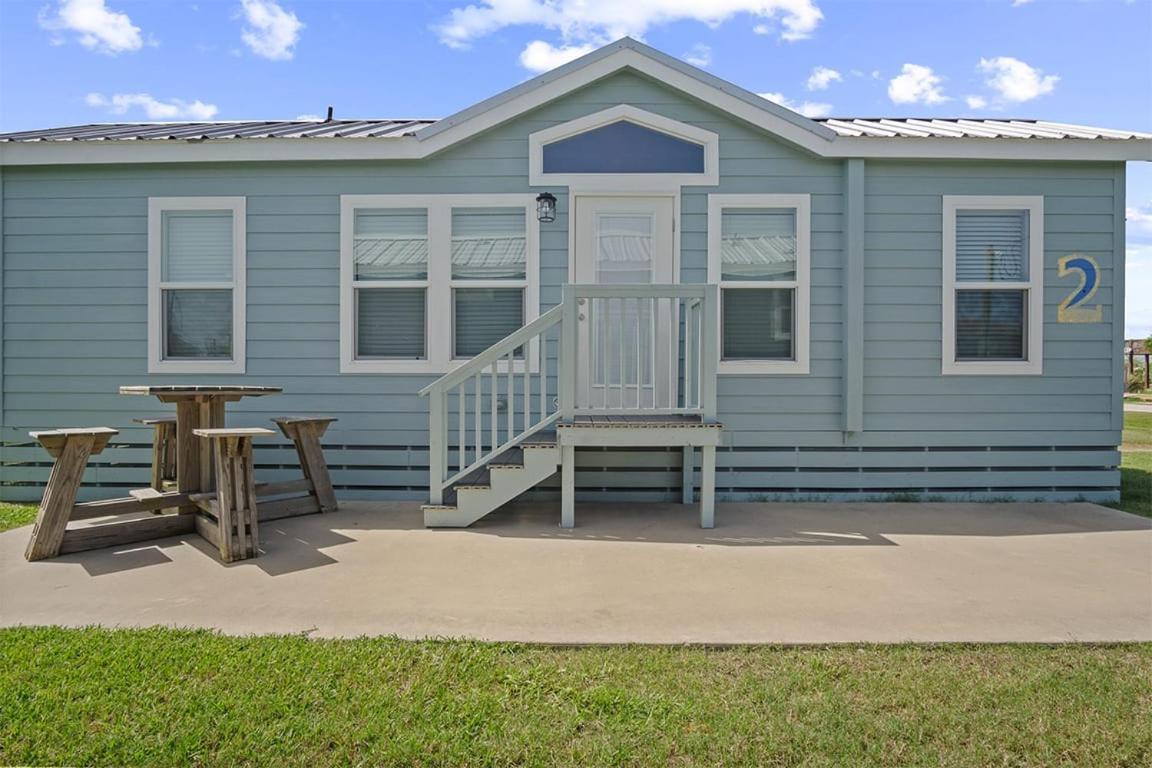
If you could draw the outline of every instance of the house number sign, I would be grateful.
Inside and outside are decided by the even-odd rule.
[[[1103,308],[1098,304],[1091,303],[1099,287],[1099,267],[1095,259],[1090,256],[1079,254],[1069,254],[1058,259],[1058,274],[1061,278],[1073,275],[1079,275],[1079,284],[1076,289],[1062,300],[1058,308],[1058,323],[1100,323],[1103,318]]]

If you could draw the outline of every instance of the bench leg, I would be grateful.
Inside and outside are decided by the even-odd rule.
[[[259,538],[252,458],[252,443],[249,437],[219,439],[214,447],[217,486],[218,542],[221,559],[228,562],[257,556]]]
[[[192,431],[201,427],[199,405],[194,400],[182,399],[176,402],[177,415],[176,446],[176,462],[177,490],[183,493],[192,493],[204,490],[200,485],[200,461],[201,447]],[[196,507],[188,507],[181,512],[194,512]]]
[[[52,558],[58,555],[82,479],[84,470],[96,439],[88,435],[70,435],[66,439],[52,468],[25,554],[26,559],[30,561]]]
[[[320,439],[327,428],[327,423],[298,424],[294,431],[295,435],[293,439],[305,477],[312,482],[320,513],[337,511],[337,504],[328,468],[320,444]]]
[[[158,423],[153,425],[152,465],[151,488],[164,493],[169,484],[177,481],[176,460],[176,429],[174,423]]]

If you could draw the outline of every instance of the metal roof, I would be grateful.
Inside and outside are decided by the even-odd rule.
[[[1152,134],[1108,129],[1040,120],[937,118],[828,118],[818,120],[841,136],[868,138],[927,138],[1050,139],[1124,140],[1152,138]]]
[[[193,141],[219,139],[314,138],[393,138],[411,134],[415,131],[437,121],[416,119],[386,119],[356,120],[345,119],[327,121],[309,120],[198,122],[102,123],[0,134],[0,142],[43,142],[161,140]]]
[[[359,120],[343,119],[327,121],[308,120],[146,123],[105,123],[6,133],[0,133],[0,142],[47,142],[169,140],[192,141],[220,139],[371,138],[394,138],[412,135],[418,130],[439,121],[426,119],[375,119]],[[1151,139],[1152,134],[1108,129],[1039,120],[987,119],[846,118],[815,119],[840,136],[858,138],[914,138],[1055,139],[1108,140]]]

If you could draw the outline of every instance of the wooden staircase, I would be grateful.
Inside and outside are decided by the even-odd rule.
[[[554,432],[538,434],[517,447],[506,451],[454,483],[445,490],[442,503],[438,505],[428,504],[423,507],[425,524],[429,527],[463,527],[468,526],[554,475],[558,470],[562,456]]]
[[[423,506],[425,524],[430,527],[466,527],[561,471],[561,526],[574,526],[575,452],[579,447],[603,446],[632,447],[678,446],[684,449],[684,501],[693,501],[694,452],[701,450],[701,526],[712,527],[716,447],[722,430],[716,419],[716,370],[718,362],[718,291],[715,285],[565,285],[563,302],[419,391],[429,398],[429,503]],[[625,359],[622,346],[603,342],[603,338],[636,340]]]

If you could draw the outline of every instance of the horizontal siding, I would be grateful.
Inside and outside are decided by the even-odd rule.
[[[1043,440],[1053,429],[1069,433],[1110,431],[1114,377],[1113,315],[1114,255],[1123,224],[1114,218],[1115,166],[1107,164],[1066,164],[1056,167],[1032,163],[867,163],[865,214],[865,430],[910,432],[983,430],[1015,433],[1022,441]],[[1040,195],[1044,197],[1044,374],[1040,376],[941,376],[942,195],[986,195]],[[1058,324],[1057,304],[1078,285],[1075,279],[1058,277],[1056,259],[1068,253],[1088,253],[1100,264],[1101,285],[1094,300],[1105,307],[1104,323],[1088,325]]]
[[[682,281],[698,284],[706,279],[707,193],[808,193],[812,200],[812,364],[808,376],[724,376],[718,386],[727,444],[720,452],[718,482],[722,496],[860,497],[902,487],[979,497],[1022,484],[1037,494],[1115,493],[1115,432],[1109,423],[1112,259],[1118,236],[1111,165],[867,163],[865,201],[864,434],[842,434],[842,273],[844,212],[842,164],[815,158],[636,75],[620,74],[425,161],[157,166],[6,168],[3,183],[3,497],[33,498],[48,472],[46,456],[25,437],[28,429],[106,423],[123,431],[85,476],[88,494],[145,483],[148,433],[131,426],[131,419],[168,410],[154,400],[116,395],[121,384],[222,380],[235,377],[146,376],[146,198],[158,195],[243,195],[247,199],[248,306],[246,383],[283,386],[285,395],[241,402],[229,410],[237,425],[265,425],[270,417],[293,412],[328,413],[339,418],[326,439],[334,478],[344,497],[421,498],[426,480],[427,402],[414,395],[428,376],[338,374],[339,195],[343,194],[524,192],[527,186],[527,134],[622,102],[719,132],[721,185],[682,190],[679,224]],[[940,377],[941,194],[1044,194],[1045,200],[1047,318],[1044,377]],[[679,485],[678,451],[588,452],[581,454],[578,484],[585,498],[671,499]],[[1073,249],[1096,256],[1103,269],[1104,326],[1057,326],[1054,307],[1068,285],[1055,275],[1054,258]],[[558,219],[541,230],[541,305],[555,304],[568,274],[568,196],[560,189]],[[266,442],[257,461],[269,478],[293,474],[293,455],[278,437]],[[965,448],[952,454],[907,450],[926,446]],[[989,445],[1022,449],[1020,453],[983,452]]]

